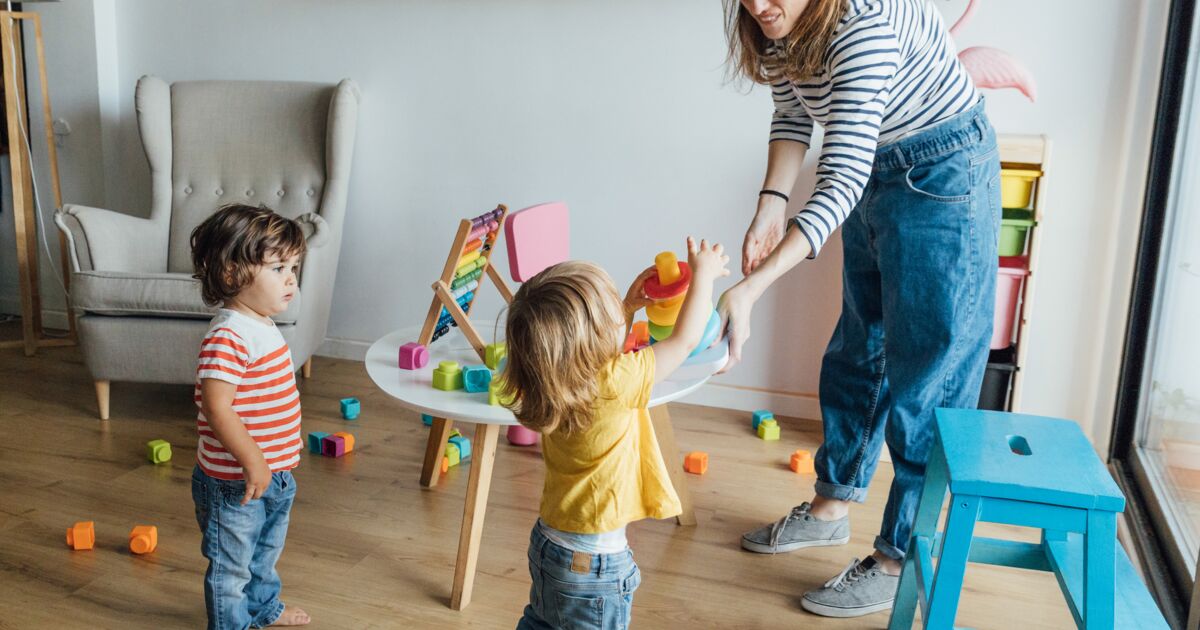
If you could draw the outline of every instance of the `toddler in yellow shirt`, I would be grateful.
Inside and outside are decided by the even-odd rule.
[[[540,630],[565,627],[615,629],[629,626],[633,594],[642,578],[625,539],[625,525],[646,518],[668,518],[680,513],[681,507],[662,457],[647,409],[652,386],[676,370],[698,344],[712,308],[713,282],[729,273],[722,245],[687,239],[692,281],[671,336],[639,352],[620,353],[633,313],[649,302],[641,287],[655,270],[647,269],[632,284],[623,303],[609,275],[594,264],[572,260],[546,269],[521,286],[509,307],[506,322],[507,364],[500,378],[512,400],[509,407],[524,426],[542,433],[546,474],[539,517],[531,533],[528,555],[532,584],[529,602],[517,626],[518,630]]]

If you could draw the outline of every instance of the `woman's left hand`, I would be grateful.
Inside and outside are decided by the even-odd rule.
[[[743,344],[751,337],[751,312],[756,299],[744,278],[725,292],[718,301],[717,311],[721,319],[721,339],[729,338],[729,359],[725,365],[717,374],[728,372],[741,361]]]

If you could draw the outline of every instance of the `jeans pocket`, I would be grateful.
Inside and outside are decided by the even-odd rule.
[[[971,200],[972,185],[972,160],[965,148],[921,160],[909,167],[905,174],[905,181],[910,191],[927,198],[946,203],[959,203]]]
[[[560,591],[555,593],[556,605],[557,627],[569,630],[594,630],[604,628],[605,596],[573,595]]]

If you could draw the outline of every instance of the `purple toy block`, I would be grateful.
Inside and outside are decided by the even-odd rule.
[[[330,457],[342,457],[345,453],[345,443],[342,437],[336,435],[333,435],[322,438],[322,455]]]
[[[429,354],[427,349],[422,345],[414,342],[410,342],[401,346],[399,350],[399,368],[404,369],[413,370],[422,368],[429,363]]]

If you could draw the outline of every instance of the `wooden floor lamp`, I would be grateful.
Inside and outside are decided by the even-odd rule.
[[[39,259],[39,230],[43,228],[35,208],[33,173],[27,124],[28,117],[22,45],[23,23],[31,23],[34,30],[46,136],[55,208],[61,207],[62,203],[56,148],[46,74],[42,33],[39,15],[31,12],[0,11],[0,55],[3,59],[3,86],[10,153],[10,165],[17,258],[22,307],[22,341],[0,342],[0,348],[23,347],[26,356],[33,356],[39,347],[75,345],[77,339],[75,322],[70,306],[69,291],[67,297],[68,337],[47,337],[43,329],[38,267]],[[69,257],[64,235],[59,231],[60,260],[62,267],[64,289],[69,288]]]

